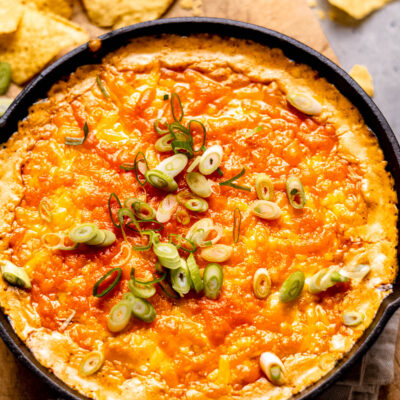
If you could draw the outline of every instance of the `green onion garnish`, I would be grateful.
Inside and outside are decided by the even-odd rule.
[[[221,176],[222,177],[224,175],[222,170],[218,167],[217,170],[216,170],[220,177]]]
[[[285,303],[290,302],[298,298],[303,288],[305,281],[305,274],[301,271],[296,271],[289,276],[284,282],[280,290],[280,296],[279,294],[280,301]]]
[[[292,176],[287,179],[286,184],[286,190],[289,202],[294,209],[303,209],[306,203],[306,199],[304,189],[301,181],[298,177]]]
[[[46,201],[42,199],[39,204],[38,210],[40,218],[49,223],[51,223],[53,218],[53,216]]]
[[[185,201],[183,205],[189,210],[195,212],[204,212],[208,210],[208,205],[207,201],[201,198],[197,197],[193,197]]]
[[[139,177],[139,164],[140,162],[144,162],[145,163],[146,171],[149,170],[148,164],[145,156],[143,152],[138,152],[135,157],[134,164],[135,176],[140,186],[144,186],[146,184],[147,180],[141,181]],[[141,158],[137,158],[141,156],[143,157]]]
[[[219,295],[221,291],[223,283],[223,272],[222,267],[216,263],[212,263],[207,265],[204,271],[203,277],[204,287],[205,294],[207,298],[212,299],[216,299]]]
[[[118,268],[114,268],[109,271],[101,278],[96,282],[93,288],[93,296],[96,297],[102,297],[109,293],[110,291],[114,289],[121,279],[122,273],[122,269],[117,267]],[[116,272],[117,274],[114,279],[103,291],[99,293],[98,291],[101,284],[105,281],[113,274]]]
[[[119,228],[122,226],[116,222],[115,221],[113,217],[112,211],[111,208],[111,201],[113,197],[115,198],[119,206],[119,208],[122,208],[122,205],[118,197],[115,193],[111,193],[108,200],[108,207],[110,218],[112,222],[115,227]]]
[[[169,95],[168,94],[164,94],[163,99],[164,101],[169,99]]]
[[[21,267],[17,267],[16,265],[11,262],[7,260],[2,261],[1,271],[3,279],[10,284],[14,286],[22,287],[26,289],[31,289],[31,282],[29,277],[25,270]]]
[[[180,259],[180,264],[178,268],[171,270],[170,274],[172,286],[173,289],[182,296],[186,294],[190,291],[191,285],[191,280],[189,271],[185,260]]]
[[[204,125],[201,121],[195,120],[190,120],[188,124],[189,135],[190,133],[191,137],[193,137],[192,133],[192,129],[191,125],[194,124],[199,124],[202,130],[202,142],[201,146],[196,150],[194,147],[192,152],[197,153],[201,151],[206,151],[205,143],[206,141],[206,129]]]
[[[259,126],[249,132],[245,134],[245,138],[248,138],[261,131],[264,128],[261,126]]]
[[[131,307],[133,315],[137,318],[145,322],[146,322],[150,323],[154,321],[156,317],[156,312],[154,308],[147,300],[140,298],[134,298],[131,304]]]
[[[155,169],[164,173],[172,178],[176,176],[181,173],[186,166],[188,162],[188,159],[186,155],[182,154],[176,154],[174,155],[169,157],[165,159],[158,164]]]
[[[78,243],[85,243],[91,240],[96,236],[99,231],[98,226],[92,223],[86,223],[75,227],[69,233],[69,237],[73,242]]]
[[[178,209],[176,213],[176,217],[177,221],[183,225],[188,225],[190,222],[190,216],[188,212],[186,210],[182,209]]]
[[[132,208],[139,219],[143,221],[147,221],[154,220],[156,213],[156,212],[153,207],[152,207],[148,204],[145,202],[138,200],[132,204]]]
[[[128,217],[130,219],[129,223],[133,223],[138,231],[139,232],[141,232],[141,230],[137,220],[132,210],[128,208],[123,208],[119,209],[117,214],[119,223],[119,227],[120,227],[125,241],[128,241],[127,238],[124,228],[124,217]]]
[[[259,173],[256,177],[256,182],[255,184],[256,188],[256,192],[259,199],[262,200],[272,201],[274,197],[274,186],[271,179],[267,174],[263,173]]]
[[[226,181],[222,182],[219,183],[220,186],[227,186],[241,190],[248,191],[250,192],[251,190],[252,189],[246,186],[243,186],[235,184],[234,181],[235,181],[244,175],[245,171],[245,168],[243,167],[240,173],[235,176],[231,178]]]
[[[171,177],[163,172],[156,169],[152,169],[154,170],[150,170],[146,171],[146,176],[147,182],[153,186],[154,187],[163,190],[167,192],[171,192],[175,191],[178,187],[178,186],[175,180]]]
[[[173,290],[171,286],[168,282],[164,281],[165,282],[161,282],[158,284],[164,294],[168,297],[175,300],[179,300],[180,298],[179,294]]]
[[[153,296],[156,292],[154,285],[150,285],[148,284],[143,286],[138,283],[135,278],[135,270],[133,267],[131,270],[131,278],[128,284],[129,289],[131,292],[135,297],[144,298],[149,298]]]
[[[214,145],[205,151],[200,160],[199,167],[199,171],[204,175],[209,175],[218,169],[221,163],[222,158],[223,154],[223,148],[219,145]]]
[[[120,168],[126,171],[130,171],[135,169],[134,163],[124,163],[120,165]]]
[[[188,252],[192,253],[196,251],[197,247],[194,242],[190,240],[179,234],[175,234],[171,233],[168,238],[170,243],[174,244],[177,248]],[[191,247],[189,248],[185,247],[182,243],[186,243]],[[176,238],[178,242],[176,244],[173,240],[173,238]]]
[[[184,114],[182,104],[179,96],[177,93],[173,93],[172,95],[171,93],[171,99],[170,101],[171,105],[171,109],[173,117],[176,122],[181,122],[183,118]],[[177,100],[178,106],[178,110],[175,109],[175,99]],[[178,111],[178,115],[177,117],[176,111]]]
[[[346,326],[350,326],[353,327],[358,325],[362,323],[365,319],[365,314],[362,312],[353,311],[349,312],[344,312],[343,315],[343,322]]]
[[[240,209],[237,207],[236,207],[233,214],[233,233],[232,231],[233,238],[233,242],[236,243],[238,242],[240,234],[240,229],[242,217]]]
[[[65,137],[65,142],[63,142],[67,145],[80,145],[84,143],[88,135],[89,131],[88,125],[86,121],[83,127],[84,137],[82,138],[69,137]]]
[[[126,300],[122,300],[114,306],[112,308],[109,315],[107,323],[108,327],[111,332],[118,332],[124,329],[129,323],[132,312],[132,306],[131,302]]]
[[[110,96],[108,92],[105,88],[102,83],[99,75],[97,75],[96,80],[98,86],[100,90],[106,98],[109,98]]]
[[[98,351],[94,351],[85,355],[80,364],[79,369],[79,374],[82,376],[88,376],[92,375],[98,371],[102,366],[104,362],[104,357],[102,353]]]
[[[161,135],[163,135],[169,132],[169,126],[166,120],[167,119],[161,118],[163,119],[156,119],[154,123],[154,128],[157,133]],[[163,128],[159,125],[164,125],[165,127]]]
[[[153,246],[154,253],[156,254],[161,264],[165,267],[171,269],[175,269],[179,268],[181,261],[178,250],[174,244],[168,243],[154,243]]]
[[[259,299],[264,299],[269,295],[271,287],[271,280],[267,269],[265,268],[259,268],[254,275],[253,280],[253,289],[255,297]]]
[[[160,138],[159,138],[155,144],[155,149],[160,152],[168,152],[173,150],[171,144],[174,139],[174,137],[171,133],[167,133],[169,134],[164,135]]]
[[[187,265],[190,275],[191,280],[193,284],[193,286],[197,293],[199,293],[204,287],[203,281],[201,277],[199,268],[195,260],[193,253],[191,253],[188,258],[187,261]]]
[[[161,277],[157,278],[154,279],[150,281],[146,281],[146,282],[135,279],[135,281],[137,284],[144,285],[153,285],[157,283],[159,283],[166,279],[167,275],[167,274],[166,270]],[[132,276],[132,272],[133,274],[135,273],[133,268],[132,268],[131,273],[131,278]],[[133,269],[133,273],[132,271]]]

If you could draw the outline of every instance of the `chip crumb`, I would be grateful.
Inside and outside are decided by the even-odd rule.
[[[188,10],[191,10],[191,14],[194,16],[199,16],[203,15],[203,13],[202,6],[203,8],[202,0],[181,0],[180,3],[181,8]]]
[[[330,4],[346,12],[347,14],[356,19],[362,19],[371,13],[381,8],[392,0],[329,0]]]
[[[366,66],[362,65],[354,65],[349,74],[362,88],[368,95],[372,97],[374,94],[374,90],[373,79],[368,70]]]

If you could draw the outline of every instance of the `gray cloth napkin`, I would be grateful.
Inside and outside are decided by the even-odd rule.
[[[376,342],[362,359],[362,360],[347,372],[343,378],[324,393],[319,400],[378,400],[379,392],[381,386],[390,384],[394,378],[394,362],[396,342],[400,318],[400,309],[393,316]]]

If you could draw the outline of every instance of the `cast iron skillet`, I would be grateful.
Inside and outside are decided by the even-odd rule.
[[[369,127],[376,134],[388,164],[387,168],[395,179],[396,192],[400,198],[400,148],[392,131],[382,114],[371,99],[352,79],[348,74],[324,56],[305,45],[285,35],[254,25],[225,19],[209,18],[175,18],[142,23],[114,31],[101,36],[102,45],[99,51],[93,53],[86,44],[79,47],[64,56],[48,67],[22,91],[0,120],[0,138],[2,142],[7,140],[12,133],[17,130],[17,122],[26,117],[29,106],[39,99],[46,97],[46,93],[54,83],[76,70],[80,65],[99,63],[106,54],[117,49],[125,44],[132,38],[166,33],[186,36],[192,33],[211,33],[223,36],[247,39],[260,43],[269,47],[282,49],[287,57],[296,61],[310,66],[334,85],[358,108]],[[353,348],[338,364],[332,371],[316,383],[295,396],[293,400],[309,400],[314,399],[333,383],[370,348],[381,332],[391,316],[400,305],[400,281],[397,277],[392,292],[382,303],[373,322]],[[26,346],[14,332],[6,316],[0,311],[0,335],[18,359],[27,367],[34,372],[64,399],[88,399],[69,387],[38,363]]]

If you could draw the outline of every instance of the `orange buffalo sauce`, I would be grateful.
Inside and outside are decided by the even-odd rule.
[[[246,76],[229,71],[229,79],[219,81],[189,68],[181,70],[157,68],[141,73],[122,71],[107,65],[98,74],[110,97],[105,97],[95,82],[77,95],[63,100],[53,111],[51,120],[44,126],[44,138],[36,143],[23,167],[24,197],[17,210],[11,241],[14,263],[25,266],[32,279],[32,303],[44,327],[57,332],[74,309],[77,313],[64,332],[81,347],[92,351],[100,340],[106,347],[106,361],[103,368],[124,379],[139,375],[159,374],[170,387],[181,388],[196,382],[213,382],[206,393],[215,399],[227,392],[227,385],[237,390],[263,376],[257,359],[262,352],[271,351],[283,359],[297,353],[309,352],[319,354],[329,351],[329,339],[335,334],[347,332],[341,321],[341,302],[350,284],[337,285],[319,297],[304,292],[295,302],[284,304],[278,301],[278,290],[289,275],[300,268],[308,277],[323,268],[342,263],[344,254],[360,245],[344,236],[342,223],[360,219],[356,209],[363,204],[360,187],[361,173],[358,166],[343,159],[338,152],[338,138],[333,126],[317,122],[288,105],[284,94],[277,83],[264,84],[251,82]],[[177,92],[182,102],[185,116],[183,123],[196,118],[208,128],[206,146],[221,144],[224,150],[221,167],[223,178],[215,173],[207,178],[219,183],[236,175],[245,167],[245,175],[237,182],[252,188],[251,193],[224,186],[208,199],[210,210],[201,214],[192,213],[189,227],[179,224],[174,216],[164,227],[161,240],[168,240],[168,233],[186,233],[194,221],[207,216],[225,228],[221,243],[234,246],[233,256],[223,264],[224,282],[221,295],[216,301],[192,293],[179,300],[171,300],[158,291],[150,300],[157,312],[157,320],[149,324],[133,319],[124,333],[111,334],[106,327],[109,312],[127,290],[130,270],[134,266],[138,278],[149,280],[155,272],[156,257],[152,251],[133,252],[132,258],[122,265],[123,279],[110,294],[100,299],[92,296],[93,285],[121,259],[122,234],[112,225],[107,206],[109,195],[114,191],[121,200],[143,194],[133,173],[119,169],[121,163],[133,162],[138,151],[143,151],[152,169],[167,155],[156,152],[154,145],[159,136],[154,129],[154,120],[165,117],[172,123],[171,105],[163,95]],[[73,226],[85,222],[95,222],[100,228],[112,230],[117,236],[116,243],[107,248],[95,248],[83,245],[72,251],[51,251],[43,247],[40,239],[46,232],[68,232]],[[275,201],[283,211],[281,218],[273,221],[261,220],[247,211],[249,204],[257,198],[254,187],[256,173],[263,172],[271,177],[275,187]],[[295,210],[289,205],[285,190],[286,179],[292,175],[300,177],[306,191],[307,203],[303,210]],[[265,300],[256,299],[252,290],[253,275],[258,268],[267,268],[272,281],[271,295]],[[233,212],[237,206],[243,214],[238,244],[232,240]],[[146,184],[147,203],[156,208],[166,194]],[[41,199],[46,199],[53,214],[53,221],[49,224],[39,218],[37,211]],[[82,137],[85,121],[89,127],[88,139],[80,146],[65,146],[65,136]],[[176,178],[180,190],[187,188],[183,172]],[[197,262],[202,270],[208,264],[196,253]],[[141,239],[130,230],[127,234],[133,242]],[[201,135],[195,135],[195,143],[201,143]]]

